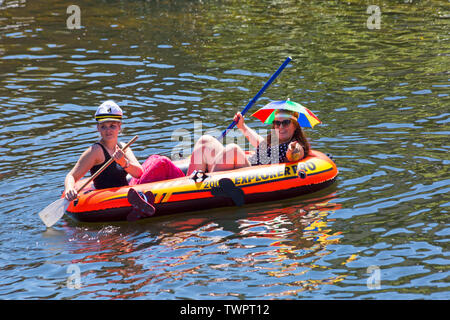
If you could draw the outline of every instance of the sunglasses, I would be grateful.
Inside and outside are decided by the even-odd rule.
[[[291,119],[287,119],[285,120],[280,121],[278,120],[274,120],[273,123],[274,127],[278,127],[282,126],[283,127],[288,127],[290,125],[291,121]]]

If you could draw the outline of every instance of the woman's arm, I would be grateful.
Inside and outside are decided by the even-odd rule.
[[[75,183],[83,177],[96,163],[96,158],[97,156],[93,145],[83,152],[83,153],[75,165],[67,175],[65,179],[65,197],[67,200],[71,201],[77,198],[77,192],[75,188]]]
[[[129,148],[125,151],[122,150],[116,146],[116,151],[112,156],[117,163],[125,169],[125,171],[135,178],[139,178],[141,177],[143,173],[143,169],[141,165],[130,148]]]
[[[236,125],[242,132],[244,135],[255,148],[257,148],[260,143],[264,141],[264,139],[252,129],[249,127],[244,123],[244,119],[241,113],[239,112],[235,114],[234,120],[237,124]]]

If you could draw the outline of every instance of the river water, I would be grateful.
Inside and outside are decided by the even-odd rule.
[[[449,39],[450,6],[448,1],[296,1],[292,0],[224,1],[72,1],[80,12],[68,10],[69,2],[57,1],[0,0],[0,155],[0,299],[449,299],[450,112]],[[282,201],[167,216],[138,223],[106,224],[78,224],[66,217],[47,231],[37,213],[60,196],[65,176],[82,152],[99,137],[92,117],[99,103],[113,98],[125,111],[123,142],[138,134],[133,150],[141,162],[154,153],[170,156],[179,142],[173,139],[173,133],[182,128],[195,141],[194,123],[201,121],[202,133],[212,129],[223,130],[289,55],[294,59],[251,110],[271,101],[289,98],[310,108],[324,123],[306,131],[313,148],[333,155],[340,172],[336,184],[318,193]],[[247,124],[258,130],[266,127],[248,116]],[[374,2],[379,8],[368,10]]]

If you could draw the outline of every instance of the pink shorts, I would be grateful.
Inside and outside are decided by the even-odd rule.
[[[135,185],[153,182],[172,179],[185,176],[183,172],[177,167],[173,163],[168,157],[159,155],[152,155],[142,164],[143,170],[143,174],[139,179],[133,178],[130,180],[129,185]]]

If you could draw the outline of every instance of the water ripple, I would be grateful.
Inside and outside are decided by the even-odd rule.
[[[118,6],[82,3],[82,29],[69,31],[65,24],[66,5],[50,0],[51,16],[38,2],[5,0],[0,6],[0,84],[2,159],[0,166],[0,297],[7,299],[389,299],[448,299],[450,181],[447,168],[449,164],[448,57],[443,45],[447,39],[444,5],[418,2],[383,5],[382,31],[365,29],[366,16],[360,3],[278,2],[226,3],[118,1]],[[138,133],[139,137],[132,149],[141,162],[154,153],[170,155],[179,142],[173,139],[174,130],[188,130],[191,144],[202,133],[227,127],[235,113],[247,104],[287,55],[294,59],[258,101],[252,110],[274,100],[290,98],[310,108],[324,123],[306,131],[313,148],[332,154],[341,173],[333,186],[321,192],[289,200],[159,218],[147,223],[79,225],[66,218],[46,231],[36,213],[61,195],[65,176],[82,152],[98,138],[93,115],[100,102],[112,98],[124,108],[123,141]],[[71,265],[80,269],[81,288],[71,290],[68,285]],[[255,130],[267,128],[247,113],[247,124]],[[201,120],[203,132],[195,132],[194,123]],[[369,285],[377,274],[380,287]]]

